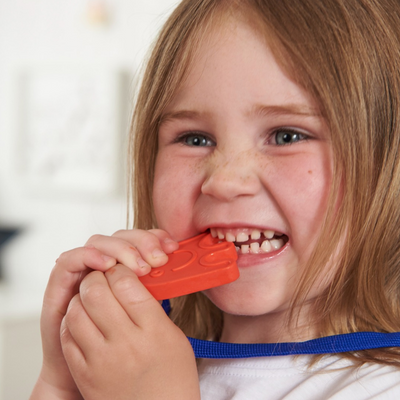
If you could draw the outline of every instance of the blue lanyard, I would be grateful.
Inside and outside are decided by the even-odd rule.
[[[242,344],[215,342],[188,338],[193,348],[196,358],[242,358],[293,355],[310,354],[329,354],[378,348],[389,347],[400,347],[400,332],[392,333],[366,332],[356,332],[319,338],[303,342],[270,343],[252,344]]]
[[[353,333],[329,336],[302,342],[269,343],[253,344],[239,344],[208,341],[188,338],[193,348],[196,358],[213,358],[217,359],[226,358],[242,358],[293,355],[310,354],[329,354],[388,347],[400,347],[400,332],[390,333],[368,332],[358,332]],[[163,308],[168,314],[170,310],[169,301],[163,301]]]

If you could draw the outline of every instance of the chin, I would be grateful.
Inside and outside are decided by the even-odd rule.
[[[260,292],[256,290],[247,291],[242,289],[235,289],[232,287],[234,283],[207,290],[203,292],[215,306],[223,312],[232,315],[253,317],[281,311],[286,308],[287,301],[277,298],[270,293],[265,288]]]

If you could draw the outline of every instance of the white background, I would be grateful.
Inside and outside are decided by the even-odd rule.
[[[108,22],[101,24],[92,24],[88,16],[88,8],[92,2],[83,0],[0,0],[0,224],[20,227],[23,231],[21,235],[10,242],[3,252],[2,261],[5,267],[8,285],[24,291],[42,291],[55,260],[61,252],[84,244],[90,235],[96,233],[111,234],[115,230],[126,227],[126,202],[123,190],[88,196],[83,193],[55,191],[28,187],[23,173],[24,145],[21,141],[21,128],[24,124],[24,110],[21,105],[24,95],[20,88],[21,73],[56,71],[61,70],[123,71],[128,78],[125,87],[129,95],[132,91],[134,73],[138,70],[160,26],[178,1],[170,0],[114,0],[102,1],[107,13]],[[133,108],[128,96],[128,111],[120,110],[127,117],[122,121],[122,137],[120,143],[120,158],[116,161],[120,170],[125,167],[124,152],[129,111]],[[99,173],[105,173],[104,181],[110,180],[106,167]],[[113,173],[116,165],[109,165],[109,174]],[[121,132],[112,132],[117,137]]]

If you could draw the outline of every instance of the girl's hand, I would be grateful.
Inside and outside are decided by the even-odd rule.
[[[123,262],[130,267],[133,272],[140,276],[149,272],[152,266],[156,267],[165,264],[167,257],[164,253],[170,253],[178,248],[178,244],[170,238],[166,231],[156,230],[147,231],[133,230],[131,231],[119,231],[111,237],[97,235],[90,238],[85,247],[79,248],[63,253],[56,262],[50,277],[44,298],[41,321],[43,352],[43,363],[40,375],[32,394],[31,399],[78,399],[82,398],[70,373],[62,351],[60,339],[60,326],[71,300],[78,292],[81,281],[90,271],[95,270],[104,272],[119,262]],[[142,259],[147,260],[143,266]],[[143,255],[139,252],[141,248]]]
[[[188,399],[195,400],[200,398],[196,364],[194,354],[189,342],[181,330],[172,323],[160,305],[141,283],[134,272],[126,266],[119,264],[110,269],[104,274],[100,272],[93,272],[86,276],[82,282],[79,294],[73,297],[62,325],[62,345],[65,357],[79,389],[86,400],[117,399],[156,399],[171,400]]]

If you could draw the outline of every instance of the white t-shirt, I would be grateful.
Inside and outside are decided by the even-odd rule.
[[[202,400],[324,400],[328,399],[355,400],[377,399],[390,400],[400,400],[400,369],[393,367],[376,364],[366,364],[359,368],[355,368],[350,361],[333,355],[326,356],[311,368],[307,367],[311,356],[302,355],[297,357],[289,356],[267,357],[240,359],[204,359],[200,361],[199,374]]]

